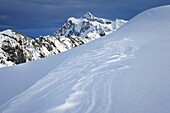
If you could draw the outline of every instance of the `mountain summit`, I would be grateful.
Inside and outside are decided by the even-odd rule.
[[[89,20],[95,19],[94,18],[94,17],[90,12],[86,12],[83,16],[83,18],[85,18]]]
[[[94,16],[89,12],[88,12],[83,15],[83,16],[79,18],[75,18],[73,17],[69,18],[66,22],[55,34],[57,36],[75,37],[88,38],[86,39],[92,40],[97,38],[101,38],[99,37],[104,36],[111,33],[115,31],[127,22],[128,21],[116,19],[116,21],[112,21],[107,19],[99,18]]]

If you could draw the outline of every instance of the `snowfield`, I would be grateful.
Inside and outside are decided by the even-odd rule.
[[[7,68],[2,68],[0,71],[0,112],[3,113],[170,113],[170,87],[170,54],[169,50],[170,46],[170,6],[168,5],[148,10],[143,12],[132,19],[126,24],[114,33],[112,34],[68,51],[51,57]]]

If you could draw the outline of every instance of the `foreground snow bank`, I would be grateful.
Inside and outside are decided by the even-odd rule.
[[[155,8],[144,12],[135,17],[115,33],[108,36],[69,51],[62,54],[39,61],[1,70],[0,71],[0,92],[2,92],[0,100],[1,103],[0,112],[5,113],[84,113],[170,113],[170,74],[170,54],[169,50],[170,46],[170,14],[169,16],[170,6],[164,6],[162,7]],[[19,84],[15,78],[18,76],[18,72],[24,79],[24,83],[20,82]],[[14,88],[14,92],[7,89],[13,83],[11,90]],[[17,89],[18,87],[22,83],[21,89]],[[45,69],[42,65],[43,64],[47,65]],[[55,64],[58,60],[60,65]],[[41,73],[38,69],[44,70]],[[8,79],[3,79],[8,75]],[[31,68],[27,67],[31,65]],[[31,83],[28,82],[30,79]]]

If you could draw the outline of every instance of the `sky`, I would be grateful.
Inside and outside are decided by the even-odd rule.
[[[78,18],[82,16],[83,14],[87,12],[91,12],[94,16],[100,17],[112,20],[119,19],[129,20],[141,12],[148,9],[155,7],[164,5],[168,5],[170,4],[170,0],[83,0],[31,0],[0,0],[0,31],[7,29],[11,29],[17,31],[30,37],[38,37],[42,35],[51,35],[61,27],[69,17],[74,17]]]

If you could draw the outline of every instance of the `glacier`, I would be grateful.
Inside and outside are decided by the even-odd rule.
[[[170,59],[170,54],[169,50],[170,46],[170,14],[169,16],[170,9],[170,5],[150,9],[139,14],[133,18],[126,24],[115,32],[104,37],[70,50],[47,58],[7,68],[2,68],[0,71],[0,112],[5,113],[169,113],[170,111]]]

